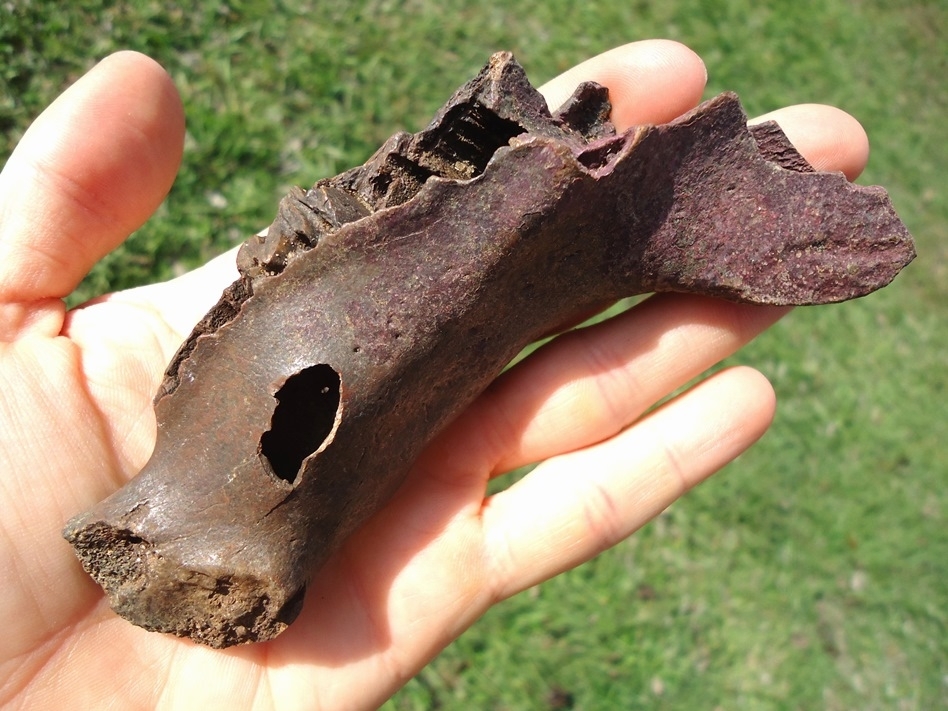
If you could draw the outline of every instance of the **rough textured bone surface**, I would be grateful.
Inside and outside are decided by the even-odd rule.
[[[763,304],[821,304],[858,297],[887,284],[914,255],[913,244],[881,188],[851,186],[841,174],[814,172],[773,123],[749,129],[736,96],[724,93],[669,124],[638,126],[618,135],[610,124],[607,92],[586,83],[552,116],[511,55],[501,53],[454,95],[422,133],[393,135],[365,165],[286,196],[267,235],[248,240],[237,257],[241,274],[173,357],[156,399],[158,438],[153,456],[141,473],[122,489],[67,524],[64,534],[119,614],[143,628],[173,633],[217,647],[273,638],[298,615],[311,576],[359,525],[386,503],[430,438],[478,395],[524,345],[593,306],[651,290],[692,292]]]

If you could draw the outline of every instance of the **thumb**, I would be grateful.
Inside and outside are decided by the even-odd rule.
[[[6,340],[40,324],[50,336],[60,330],[64,309],[60,299],[70,293],[97,260],[117,246],[152,214],[169,190],[179,165],[183,147],[184,121],[181,101],[167,73],[155,61],[135,52],[121,52],[104,59],[51,104],[30,127],[0,174],[0,340]]]

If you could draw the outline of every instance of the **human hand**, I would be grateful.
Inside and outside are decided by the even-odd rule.
[[[5,577],[0,596],[4,633],[0,638],[0,703],[30,708],[192,708],[357,708],[377,706],[496,602],[589,559],[629,535],[687,491],[750,446],[768,427],[774,408],[773,392],[764,377],[747,367],[722,371],[650,413],[652,405],[746,343],[785,312],[682,295],[655,296],[616,318],[561,336],[504,374],[427,449],[394,499],[350,539],[316,576],[301,615],[285,633],[271,642],[219,651],[136,628],[114,615],[59,533],[65,520],[122,486],[146,462],[155,441],[155,423],[151,400],[167,361],[191,328],[236,274],[232,253],[171,282],[113,294],[68,313],[62,301],[94,263],[146,220],[168,191],[180,160],[184,127],[180,101],[165,72],[141,55],[122,53],[105,60],[54,103],[33,125],[0,176],[0,567]],[[593,79],[610,88],[616,126],[667,121],[696,105],[706,79],[700,59],[679,44],[654,40],[621,47],[574,68],[542,89],[555,106],[582,80]],[[852,118],[826,106],[784,108],[773,116],[814,166],[858,175],[868,155],[865,135]],[[489,478],[526,463],[546,460],[511,489],[487,498]]]

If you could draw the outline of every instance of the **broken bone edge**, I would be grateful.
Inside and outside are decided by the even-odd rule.
[[[300,613],[305,595],[305,586],[287,597],[279,588],[256,576],[243,576],[232,572],[199,570],[184,565],[161,554],[150,543],[134,533],[84,515],[71,520],[64,531],[64,536],[72,545],[84,569],[106,593],[110,606],[119,616],[146,630],[163,632],[190,639],[215,648],[224,648],[239,644],[266,641],[279,635]]]

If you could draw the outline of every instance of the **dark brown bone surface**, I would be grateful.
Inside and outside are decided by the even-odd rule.
[[[587,308],[626,296],[653,291],[693,292],[753,303],[808,304],[843,301],[885,286],[914,256],[913,243],[881,188],[853,186],[840,174],[814,172],[773,123],[749,129],[736,96],[723,94],[666,126],[639,126],[617,136],[609,123],[606,91],[586,84],[553,116],[510,55],[499,54],[418,135],[396,134],[364,166],[286,196],[267,235],[244,244],[238,259],[241,274],[172,360],[156,400],[158,435],[155,453],[143,471],[124,488],[68,524],[64,534],[119,614],[147,629],[171,632],[217,647],[274,638],[298,615],[310,577],[355,529],[387,501],[431,437],[474,399],[524,345]]]

